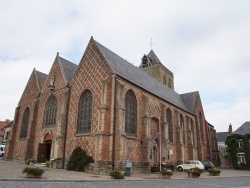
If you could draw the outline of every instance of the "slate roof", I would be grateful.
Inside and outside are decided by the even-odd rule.
[[[116,74],[121,77],[142,88],[168,102],[184,110],[190,112],[188,108],[185,104],[180,95],[173,90],[167,87],[150,75],[144,71],[128,62],[99,43],[95,41],[95,42],[102,53],[105,57],[112,68],[115,74]]]
[[[37,71],[36,70],[37,79],[39,87],[39,90],[43,90],[42,89],[45,83],[47,76],[47,75],[41,72]]]
[[[148,56],[150,59],[152,64],[161,64],[160,60],[158,58],[154,52],[155,51],[151,50],[148,55]]]
[[[217,132],[216,134],[217,138],[217,142],[225,142],[228,135],[228,132]]]
[[[181,94],[181,96],[189,110],[193,113],[195,112],[195,107],[197,99],[198,95],[199,97],[199,92],[197,91],[189,93]]]
[[[78,66],[75,64],[59,56],[58,57],[61,67],[64,78],[67,83],[71,83],[71,82],[73,79]]]
[[[236,130],[231,134],[250,134],[250,122],[248,122],[250,121],[246,122],[240,126],[237,130]]]

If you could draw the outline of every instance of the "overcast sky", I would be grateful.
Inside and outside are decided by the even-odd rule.
[[[134,65],[139,66],[142,56],[151,50],[150,43],[153,39],[153,50],[164,65],[174,73],[175,91],[180,94],[196,91],[200,92],[206,119],[213,125],[218,132],[226,132],[231,122],[234,130],[250,119],[250,0],[171,0],[129,0],[123,1],[113,0],[77,0],[66,1],[60,0],[45,0],[41,1],[29,0],[0,0],[0,120],[13,119],[15,110],[29,78],[34,67],[39,71],[48,74],[57,52],[64,58],[76,64],[79,63],[91,36],[97,41]]]

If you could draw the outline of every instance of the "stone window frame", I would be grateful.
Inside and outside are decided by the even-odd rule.
[[[166,113],[168,128],[168,139],[170,143],[173,143],[173,127],[172,114],[171,110],[168,108],[167,107]]]
[[[131,89],[127,91],[125,95],[125,131],[127,135],[134,136],[136,135],[137,121],[137,100],[134,92]]]
[[[78,106],[77,124],[77,126],[76,133],[79,134],[91,133],[92,124],[93,110],[93,96],[92,92],[88,89],[84,90],[80,97],[79,103]]]
[[[44,115],[44,125],[45,127],[54,126],[56,123],[57,109],[57,105],[58,105],[56,97],[53,95],[51,95],[47,101],[45,106]]]
[[[30,109],[27,107],[24,112],[23,115],[22,124],[20,134],[20,139],[24,139],[27,138],[28,127],[30,115]]]

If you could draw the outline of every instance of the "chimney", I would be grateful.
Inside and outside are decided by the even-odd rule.
[[[232,127],[231,123],[230,123],[228,131],[228,134],[231,135],[232,133]]]

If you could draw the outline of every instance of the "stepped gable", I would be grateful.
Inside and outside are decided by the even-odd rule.
[[[199,97],[199,93],[198,91],[194,91],[196,92],[192,92],[183,94],[180,95],[188,108],[190,112],[195,113],[195,108],[198,95]]]
[[[237,130],[236,130],[231,134],[250,134],[250,122],[248,122],[250,121],[246,122],[240,126]]]
[[[71,82],[73,79],[76,71],[78,67],[79,66],[63,58],[58,55],[58,59],[60,64],[63,76],[66,83],[71,83]]]
[[[139,68],[133,65],[108,49],[99,43],[95,41],[95,43],[109,63],[115,74],[142,88],[168,102],[186,111],[190,112],[190,111],[187,107],[179,94],[172,90],[173,89],[168,88],[163,84],[147,73]]]

